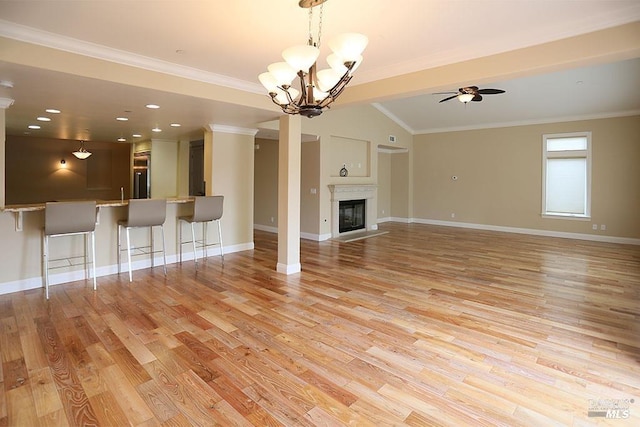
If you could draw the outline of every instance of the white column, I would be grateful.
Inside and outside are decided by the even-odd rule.
[[[0,208],[4,208],[6,194],[5,190],[6,180],[6,164],[5,166],[6,158],[5,154],[6,146],[6,125],[5,110],[13,104],[14,100],[10,98],[0,97]]]
[[[205,191],[205,195],[208,196],[214,195],[212,190],[213,186],[213,129],[214,125],[210,124],[204,131],[204,171]]]
[[[278,178],[278,254],[277,271],[286,274],[299,273],[301,269],[300,260],[300,189],[301,167],[301,115],[283,115],[280,119]]]

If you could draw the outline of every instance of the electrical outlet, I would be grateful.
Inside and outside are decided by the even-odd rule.
[[[451,213],[451,218],[455,218],[456,214],[455,213]]]
[[[600,230],[604,231],[606,230],[606,226],[607,225],[603,224],[600,226]]]
[[[593,230],[597,230],[598,229],[598,225],[597,224],[593,224],[592,227]]]
[[[274,217],[271,217],[270,219],[271,223],[274,223]]]

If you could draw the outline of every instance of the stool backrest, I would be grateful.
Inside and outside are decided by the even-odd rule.
[[[49,202],[45,203],[45,235],[71,234],[74,233],[91,232],[95,230],[96,222],[96,201],[72,201],[68,202]]]
[[[194,198],[194,207],[193,222],[206,222],[220,219],[223,214],[223,206],[224,196],[199,196]]]
[[[156,226],[161,225],[165,222],[166,216],[166,199],[130,199],[128,202],[128,209],[127,226],[130,227]]]

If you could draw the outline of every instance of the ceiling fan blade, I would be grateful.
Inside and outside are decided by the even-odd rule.
[[[479,94],[476,94],[472,100],[472,101],[477,102],[478,102],[482,101],[483,97]]]
[[[431,93],[434,95],[439,95],[454,94],[458,94],[458,92],[450,91],[448,92],[443,92]]]
[[[504,90],[496,89],[481,89],[477,91],[480,94],[498,94],[505,93],[505,91]]]
[[[451,96],[443,99],[439,101],[439,103],[443,103],[442,102],[450,100],[455,98],[459,95],[456,94],[456,95]]]

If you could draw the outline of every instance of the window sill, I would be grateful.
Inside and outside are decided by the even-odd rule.
[[[587,215],[572,214],[550,213],[543,213],[540,215],[544,218],[553,219],[564,219],[571,220],[586,221],[590,221],[591,217]]]

